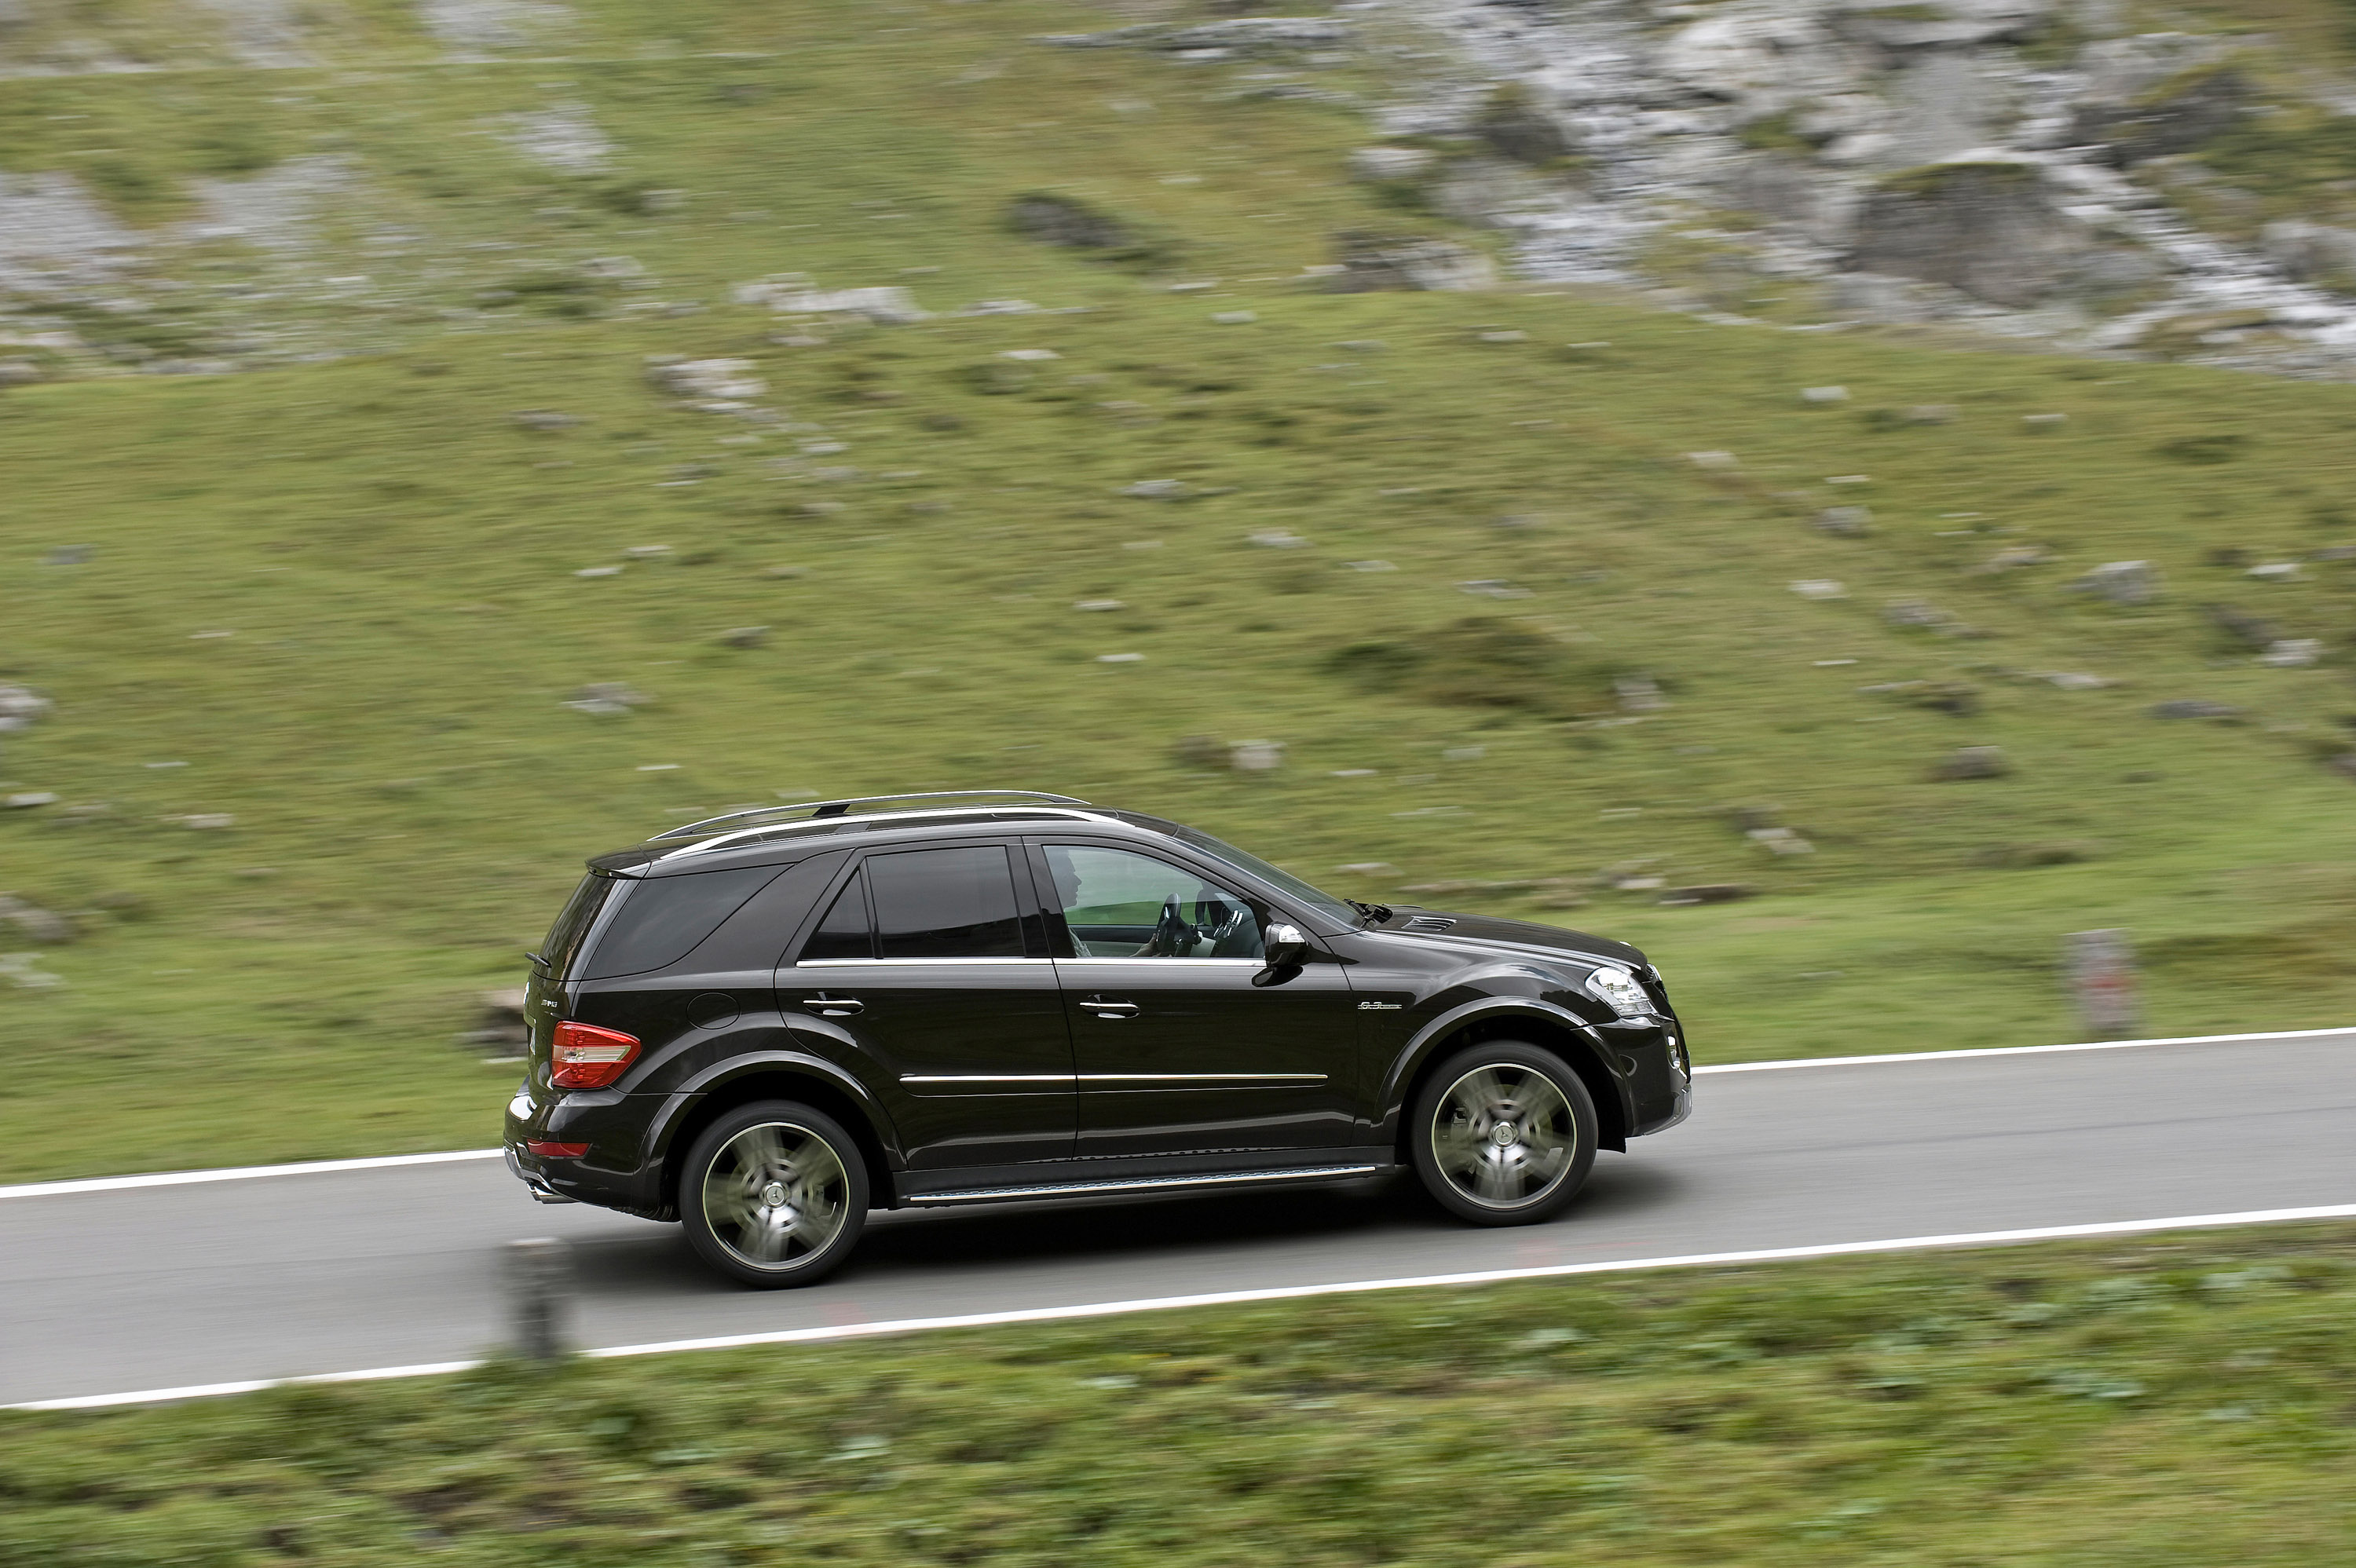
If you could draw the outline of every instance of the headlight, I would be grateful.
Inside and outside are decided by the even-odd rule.
[[[1624,1018],[1649,1015],[1654,1009],[1650,998],[1635,977],[1625,970],[1607,967],[1596,969],[1585,981],[1585,988],[1591,994],[1610,1005],[1617,1016]]]

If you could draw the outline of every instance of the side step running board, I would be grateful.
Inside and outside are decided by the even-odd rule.
[[[1200,1174],[1102,1181],[1016,1186],[905,1195],[902,1202],[911,1205],[945,1204],[1118,1194],[1270,1182],[1343,1179],[1375,1175],[1387,1167],[1374,1165],[1350,1165],[1259,1171]]]

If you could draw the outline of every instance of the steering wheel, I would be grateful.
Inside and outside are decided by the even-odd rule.
[[[1202,933],[1184,917],[1175,894],[1166,898],[1152,936],[1133,956],[1188,956]]]

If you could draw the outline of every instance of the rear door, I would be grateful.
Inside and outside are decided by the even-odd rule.
[[[892,1087],[895,1119],[912,1171],[1068,1159],[1076,1132],[1072,1051],[1053,967],[1033,900],[1017,887],[1028,875],[1010,843],[986,842],[867,853],[861,859],[793,963],[777,973],[784,1007],[825,1019],[850,1035]]]
[[[1260,955],[1270,908],[1177,861],[1124,846],[1041,840],[1031,851],[1034,879],[1046,900],[1073,1047],[1078,1093],[1079,1157],[1228,1156],[1239,1168],[1263,1154],[1357,1143],[1357,1029],[1353,995],[1343,967],[1322,955],[1271,985]]]

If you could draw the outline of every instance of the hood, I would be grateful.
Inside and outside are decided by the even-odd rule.
[[[1633,945],[1578,931],[1507,919],[1394,905],[1390,918],[1380,925],[1369,928],[1388,933],[1495,945],[1508,949],[1529,950],[1607,960],[1641,972],[1648,965],[1643,952]],[[1452,922],[1446,931],[1419,931],[1411,927],[1410,922]]]

